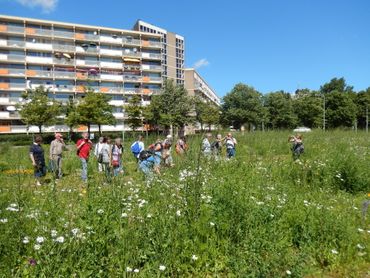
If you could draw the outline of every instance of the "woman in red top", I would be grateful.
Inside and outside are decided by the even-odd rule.
[[[87,165],[90,151],[92,148],[92,143],[89,139],[89,137],[88,133],[83,133],[82,136],[83,138],[78,140],[76,145],[77,149],[77,154],[80,159],[82,164],[82,168],[81,177],[84,182],[87,182]]]

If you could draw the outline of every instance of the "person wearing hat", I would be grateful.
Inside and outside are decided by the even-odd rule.
[[[62,153],[66,146],[63,140],[63,137],[61,133],[56,133],[55,135],[55,139],[51,142],[50,147],[50,159],[53,171],[56,179],[60,179],[62,176]]]

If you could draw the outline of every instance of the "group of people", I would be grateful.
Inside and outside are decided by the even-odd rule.
[[[154,173],[159,175],[162,166],[170,167],[174,166],[172,154],[173,139],[171,135],[167,135],[164,140],[158,139],[145,150],[144,137],[140,135],[136,141],[131,146],[131,151],[137,163],[139,170],[147,177],[152,177]],[[93,153],[97,160],[97,170],[105,174],[106,179],[109,183],[113,177],[123,173],[123,164],[122,159],[123,151],[123,147],[121,138],[116,138],[112,144],[110,137],[101,137],[95,147]],[[213,141],[211,133],[207,133],[205,137],[202,141],[201,149],[204,156],[210,158],[221,159],[223,147],[226,149],[226,159],[235,158],[237,141],[230,132],[224,137],[219,133]],[[63,176],[62,167],[62,154],[64,149],[66,149],[62,134],[56,132],[55,139],[50,143],[49,159],[49,168],[54,174],[56,182]],[[34,175],[36,179],[36,184],[41,185],[40,180],[46,173],[47,168],[45,162],[44,151],[41,145],[42,141],[42,137],[37,135],[29,151],[31,160],[34,167]],[[88,133],[83,133],[81,138],[76,142],[77,155],[82,164],[81,179],[87,183],[88,175],[88,162],[93,146]],[[291,150],[293,155],[293,159],[297,160],[304,151],[303,139],[301,135],[290,136],[288,140],[292,145]],[[187,153],[189,147],[184,136],[178,139],[175,145],[175,151],[180,157]]]
[[[215,140],[211,143],[212,139],[212,135],[211,133],[207,133],[205,138],[203,139],[202,144],[202,151],[204,155],[208,157],[213,156],[217,159],[219,159],[222,153],[222,149],[224,145],[226,148],[226,158],[229,159],[235,157],[236,151],[237,140],[233,137],[231,133],[229,133],[224,137],[220,134],[217,135]]]

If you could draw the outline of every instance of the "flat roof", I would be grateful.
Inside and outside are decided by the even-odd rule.
[[[98,29],[102,29],[106,31],[117,32],[123,32],[133,34],[140,34],[146,36],[161,37],[161,35],[160,34],[156,34],[144,32],[136,31],[125,29],[121,29],[106,27],[101,26],[87,25],[71,23],[62,22],[58,21],[54,21],[38,19],[22,17],[3,15],[0,14],[0,19],[4,19],[18,21],[27,21],[33,23],[45,24],[45,23],[49,24],[54,25],[54,24],[62,27],[76,27],[95,30]]]

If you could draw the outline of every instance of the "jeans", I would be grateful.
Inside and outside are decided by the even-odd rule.
[[[110,163],[102,163],[103,169],[104,169],[105,177],[107,182],[111,182],[111,168],[109,164]]]
[[[88,159],[82,158],[80,157],[81,162],[82,166],[82,170],[81,175],[82,180],[86,182],[87,181],[88,169]]]
[[[40,165],[42,164],[35,166],[34,169],[34,175],[36,179],[42,177],[46,175],[46,166],[44,165]]]
[[[228,148],[227,151],[227,158],[230,158],[235,157],[235,149],[233,148]]]

